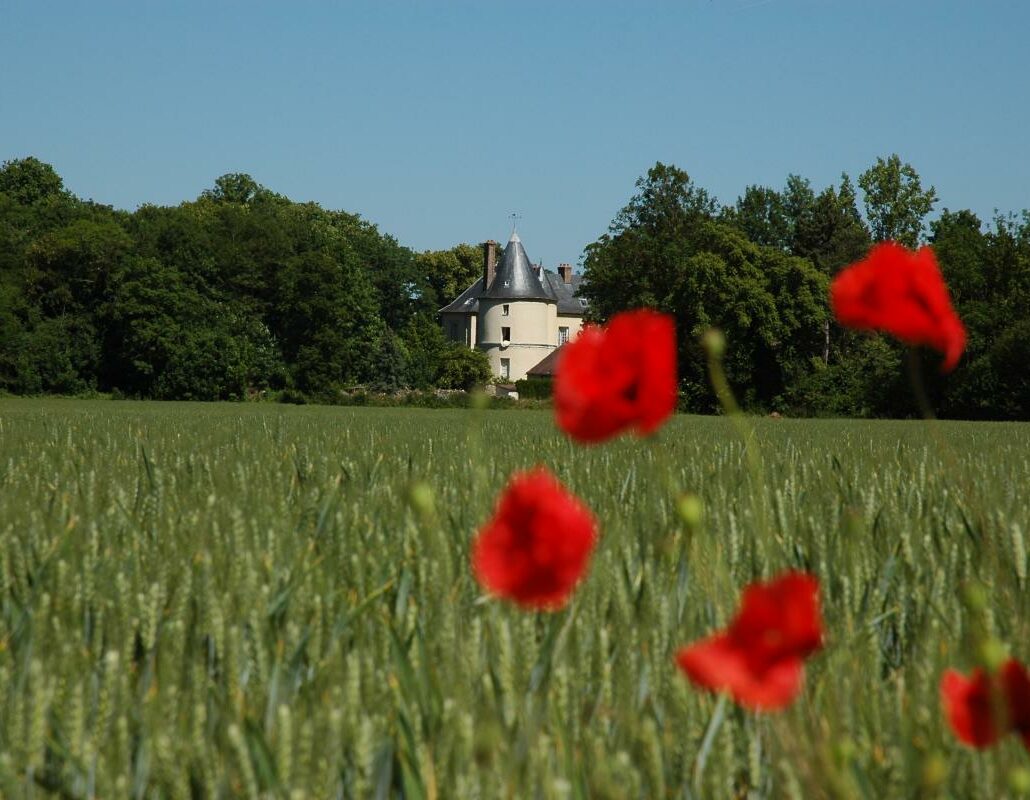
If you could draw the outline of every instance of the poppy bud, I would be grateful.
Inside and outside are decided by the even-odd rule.
[[[409,487],[409,502],[412,507],[418,514],[424,518],[428,518],[435,515],[435,502],[433,492],[430,486],[425,481],[416,481]]]
[[[948,770],[948,764],[945,758],[938,752],[932,752],[924,760],[922,764],[921,775],[921,785],[924,790],[929,791],[935,790],[944,784],[947,778]]]
[[[677,503],[677,510],[681,518],[691,530],[697,529],[701,524],[703,517],[703,505],[701,499],[694,493],[688,492],[680,496]]]
[[[488,395],[484,391],[477,389],[470,394],[470,404],[472,409],[477,410],[484,410],[489,407],[490,399]]]
[[[701,341],[702,345],[709,357],[720,361],[725,353],[726,343],[725,337],[722,331],[716,328],[709,328],[703,335]]]
[[[1000,668],[1003,663],[1007,660],[1008,654],[1006,646],[1000,641],[993,637],[987,637],[980,644],[978,648],[978,657],[979,663],[989,670],[994,671]]]
[[[1008,774],[1008,783],[1011,790],[1015,795],[1026,795],[1030,794],[1030,769],[1023,767],[1014,767]]]

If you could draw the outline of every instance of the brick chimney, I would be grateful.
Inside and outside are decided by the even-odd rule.
[[[497,262],[497,253],[498,243],[493,240],[488,240],[482,244],[483,252],[483,290],[488,289],[495,277]]]
[[[572,284],[572,269],[571,264],[563,263],[558,265],[558,272],[565,284]]]

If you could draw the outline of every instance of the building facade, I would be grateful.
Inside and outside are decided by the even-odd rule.
[[[513,234],[498,258],[498,244],[491,240],[483,244],[483,276],[439,312],[445,334],[451,339],[482,351],[487,355],[495,376],[512,382],[524,378],[529,371],[579,332],[588,303],[577,295],[583,276],[574,275],[569,264],[560,264],[556,273],[531,263],[517,234]]]

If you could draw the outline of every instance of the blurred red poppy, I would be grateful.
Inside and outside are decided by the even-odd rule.
[[[952,371],[965,348],[966,332],[953,307],[933,250],[928,245],[912,252],[896,242],[883,242],[873,247],[866,259],[843,269],[832,282],[830,289],[831,304],[837,319],[844,326],[859,329],[887,331],[905,343],[932,347],[944,355],[942,371]]]
[[[993,683],[983,669],[976,667],[968,678],[956,671],[949,669],[943,674],[940,686],[941,698],[948,721],[956,737],[964,743],[976,748],[985,748],[995,743],[1001,734],[995,717]]]
[[[638,435],[646,435],[657,429],[675,410],[677,395],[677,363],[675,327],[672,317],[650,310],[643,309],[616,314],[605,327],[587,326],[561,351],[554,391],[557,424],[576,441],[591,443],[603,441],[627,429],[633,429]]]
[[[694,683],[714,691],[727,691],[737,703],[749,708],[771,710],[787,706],[800,691],[804,673],[803,660],[822,645],[822,628],[817,579],[805,573],[789,572],[767,583],[755,583],[745,588],[739,612],[727,629],[681,649],[677,655],[678,665]]]
[[[1001,677],[1004,694],[1008,706],[1009,724],[1020,737],[1025,747],[1030,751],[1030,675],[1024,665],[1015,659],[1009,659],[1003,666],[1001,670]]]
[[[550,610],[562,607],[585,572],[598,537],[597,521],[579,498],[572,494],[543,466],[513,475],[498,501],[494,515],[481,529],[473,545],[472,564],[477,581],[490,593],[512,600],[523,607]]]
[[[941,699],[948,722],[955,736],[963,743],[978,749],[990,747],[1006,732],[1013,731],[1021,737],[1025,746],[1030,750],[1030,678],[1025,667],[1015,659],[1008,659],[995,675],[991,675],[978,666],[967,677],[953,669],[945,670],[940,683]]]

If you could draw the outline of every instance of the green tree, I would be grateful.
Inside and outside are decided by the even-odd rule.
[[[857,209],[854,189],[847,174],[843,174],[839,191],[831,186],[812,198],[805,211],[795,223],[791,252],[810,261],[824,274],[831,276],[841,268],[864,257],[871,243],[870,235]]]
[[[718,212],[718,205],[715,199],[704,189],[694,184],[689,175],[678,167],[657,162],[644,177],[639,178],[636,183],[637,192],[617,216],[608,231],[616,235],[631,228],[641,228],[651,230],[667,229],[671,225],[691,224],[701,219],[710,219]]]
[[[105,299],[111,273],[123,262],[133,249],[132,239],[120,225],[112,220],[98,221],[86,218],[80,218],[63,227],[41,236],[27,250],[29,269],[27,273],[27,292],[48,316],[72,313],[92,313]]]
[[[391,392],[403,388],[409,384],[409,354],[401,337],[387,327],[382,333],[377,344],[375,352],[375,375],[369,386],[376,391]]]
[[[649,306],[675,315],[680,341],[680,372],[686,393],[696,408],[709,408],[713,403],[697,339],[711,325],[723,329],[730,343],[726,366],[732,380],[752,405],[769,405],[781,390],[795,360],[806,361],[818,353],[826,314],[826,279],[807,262],[774,248],[754,245],[736,228],[712,219],[713,203],[696,201],[702,196],[682,170],[665,167],[637,183],[638,193],[620,213],[607,234],[585,249],[583,295],[591,301],[591,315],[602,320],[623,309]]]
[[[435,317],[428,313],[421,313],[412,317],[404,328],[402,335],[408,358],[408,381],[414,388],[427,389],[439,386],[444,358],[449,351],[452,343],[448,341]]]
[[[875,241],[895,240],[909,247],[915,247],[921,242],[925,227],[924,221],[938,198],[933,185],[924,190],[917,172],[909,163],[902,163],[897,153],[885,158],[879,157],[876,163],[860,176],[858,182],[864,193],[867,218]]]
[[[447,348],[443,351],[437,385],[441,388],[470,390],[489,381],[492,375],[488,360],[485,354],[478,350],[471,349],[456,343],[449,343]]]
[[[938,219],[931,223],[931,234],[930,241],[941,264],[943,273],[953,298],[960,304],[965,304],[988,300],[990,289],[983,267],[988,257],[988,239],[983,233],[981,220],[969,209],[953,212],[946,208]]]
[[[228,173],[217,178],[214,187],[203,192],[201,197],[220,203],[247,205],[268,192],[247,173]]]
[[[42,162],[34,157],[5,161],[0,167],[0,192],[6,194],[20,204],[31,205],[48,199],[60,197],[65,194],[62,180],[51,165]]]
[[[482,268],[482,255],[478,247],[468,244],[460,244],[447,250],[437,251],[425,251],[415,256],[415,268],[422,283],[427,287],[426,300],[426,309],[434,312],[453,300],[481,276]]]
[[[801,248],[799,244],[803,239],[805,232],[810,226],[815,204],[815,193],[809,180],[795,174],[789,174],[782,195],[782,202],[789,230],[788,243],[787,249],[796,255]]]
[[[202,293],[180,270],[152,258],[133,257],[114,277],[111,299],[107,309],[105,350],[108,354],[104,372],[106,384],[133,395],[171,399],[209,400],[242,398],[248,389],[282,385],[285,381],[285,369],[273,337],[263,323],[238,304],[215,300]]]
[[[298,388],[308,393],[325,393],[343,385],[373,382],[377,375],[376,346],[383,334],[384,325],[377,312],[375,293],[363,271],[353,263],[339,263],[326,253],[308,252],[289,259],[277,276],[277,286],[272,329],[280,342]]]
[[[777,191],[768,187],[751,185],[747,187],[743,196],[738,199],[735,206],[723,208],[722,219],[740,230],[753,243],[785,250],[790,250],[792,235],[790,221],[786,210],[783,196]]]

